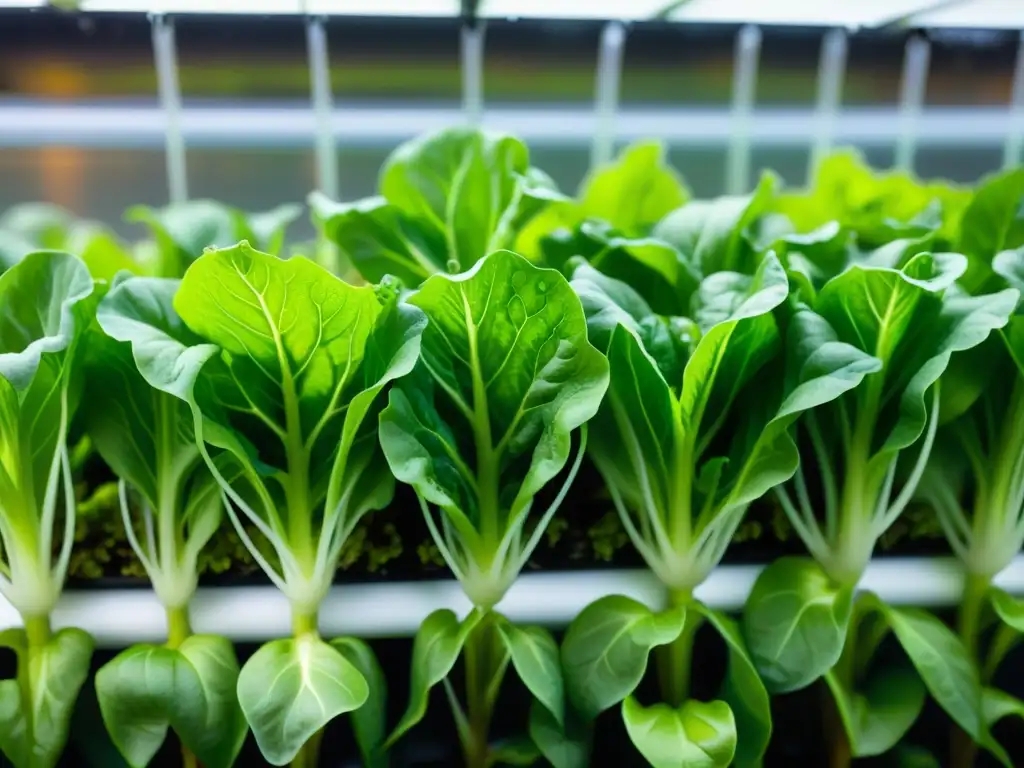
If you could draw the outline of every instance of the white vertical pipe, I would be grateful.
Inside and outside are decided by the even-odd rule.
[[[899,110],[899,131],[895,153],[895,167],[901,171],[913,172],[917,137],[917,126],[923,109],[930,61],[930,42],[922,36],[914,35],[907,41],[902,77]]]
[[[181,116],[182,108],[177,63],[174,26],[172,21],[162,14],[153,14],[151,18],[152,32],[159,98],[166,120],[166,163],[170,203],[180,203],[188,200],[187,175],[184,140],[181,127]]]
[[[315,124],[315,149],[318,190],[332,199],[339,199],[339,184],[335,143],[332,125],[333,107],[333,99],[329,66],[328,46],[324,19],[320,17],[308,17],[306,26],[311,85],[311,95]]]
[[[482,20],[472,19],[464,21],[461,32],[462,105],[465,121],[472,126],[477,126],[481,123],[483,114],[483,81],[485,24]]]
[[[741,194],[749,188],[751,151],[750,132],[755,97],[762,35],[758,27],[749,25],[742,28],[737,36],[735,56],[732,103],[732,127],[728,151],[725,184],[727,194]]]
[[[817,88],[816,117],[815,132],[809,160],[807,182],[811,184],[818,166],[824,157],[831,151],[841,103],[848,48],[848,36],[845,29],[838,28],[830,30],[823,38],[821,50]]]
[[[1008,169],[1020,165],[1022,161],[1022,149],[1024,149],[1024,31],[1022,31],[1018,45],[1016,64],[1011,95],[1009,121],[1008,130],[1004,150],[1003,166]]]
[[[605,26],[600,39],[595,86],[595,129],[591,152],[591,167],[595,168],[611,162],[614,154],[616,117],[619,108],[620,88],[626,30],[624,24],[617,22],[611,22]]]

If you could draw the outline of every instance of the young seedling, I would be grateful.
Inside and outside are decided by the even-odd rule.
[[[589,720],[618,703],[633,745],[657,768],[679,765],[681,758],[703,766],[759,765],[771,734],[769,701],[733,620],[703,604],[695,594],[725,552],[750,503],[794,474],[799,456],[786,430],[801,412],[821,406],[854,386],[873,363],[865,354],[836,340],[827,323],[807,308],[787,299],[790,283],[776,256],[769,253],[752,276],[723,271],[704,279],[694,298],[694,319],[657,316],[634,289],[583,264],[576,268],[572,284],[584,304],[591,338],[607,352],[611,373],[609,392],[592,426],[588,451],[602,475],[629,538],[669,593],[668,607],[658,612],[625,596],[606,596],[587,607],[570,625],[561,648],[567,688],[576,710]],[[726,644],[729,663],[719,700],[697,700],[691,688],[691,655],[696,632],[706,622]],[[655,648],[662,703],[644,706],[633,696]]]
[[[794,428],[801,460],[792,481],[774,489],[779,502],[813,558],[783,558],[769,565],[758,577],[744,610],[743,630],[754,661],[769,690],[776,693],[801,689],[823,676],[835,702],[825,725],[832,767],[847,765],[851,758],[885,753],[907,732],[921,710],[927,690],[961,727],[977,739],[984,738],[979,680],[959,641],[938,619],[921,610],[891,607],[857,587],[879,538],[892,526],[914,496],[932,449],[939,420],[939,380],[954,353],[974,347],[1005,323],[1017,300],[1014,290],[973,298],[957,293],[952,286],[968,266],[963,255],[920,253],[898,268],[855,264],[826,282],[816,295],[807,283],[803,288],[810,307],[831,325],[838,340],[860,351],[876,364],[846,394],[805,414]],[[886,666],[875,658],[880,643],[891,631],[909,659]]]
[[[393,389],[380,421],[380,439],[394,476],[414,487],[433,540],[474,607],[461,621],[449,610],[438,610],[425,620],[414,641],[410,700],[405,714],[387,741],[393,743],[424,717],[430,688],[444,682],[469,768],[484,768],[512,756],[487,740],[492,710],[509,662],[537,701],[530,724],[536,748],[546,753],[560,747],[558,734],[565,721],[562,678],[556,642],[544,628],[518,627],[495,610],[538,544],[576,475],[587,440],[586,423],[597,409],[608,383],[607,360],[588,342],[584,312],[564,277],[554,270],[539,268],[513,252],[497,251],[465,273],[430,277],[407,301],[425,312],[429,321],[423,336],[421,362],[415,373]],[[578,431],[576,454],[556,496],[538,515],[532,515],[537,498],[561,473],[572,453],[572,436]],[[466,710],[447,679],[461,654],[466,665]]]
[[[200,551],[222,524],[222,495],[195,442],[192,411],[185,400],[154,387],[140,372],[155,347],[168,337],[188,347],[202,344],[173,311],[172,304],[180,280],[136,277],[117,281],[97,308],[97,322],[105,333],[94,333],[88,338],[89,354],[87,393],[90,405],[84,414],[88,434],[101,457],[119,477],[119,501],[127,538],[148,576],[167,616],[167,638],[164,644],[138,644],[119,654],[96,673],[96,691],[103,719],[114,743],[131,768],[142,768],[150,763],[172,727],[182,743],[184,767],[229,768],[235,761],[248,729],[235,693],[239,667],[232,644],[226,638],[192,634],[188,607],[197,586]],[[129,490],[139,497],[133,504],[129,499]]]
[[[321,728],[339,714],[355,711],[355,729],[367,765],[379,765],[379,746],[374,735],[382,719],[385,692],[379,668],[367,646],[351,637],[325,642],[318,633],[318,608],[330,587],[344,543],[362,516],[389,503],[395,485],[376,436],[382,389],[414,368],[425,319],[421,311],[400,302],[395,285],[353,287],[301,256],[285,260],[256,251],[244,241],[233,247],[208,250],[189,267],[170,305],[164,301],[155,313],[188,335],[174,335],[142,317],[125,313],[120,339],[132,342],[140,370],[151,385],[184,400],[191,408],[196,447],[216,481],[236,530],[257,562],[291,603],[293,636],[265,644],[243,666],[237,682],[237,698],[264,757],[273,765],[315,766]],[[131,278],[121,289],[142,292],[146,284]],[[153,299],[139,296],[130,305],[139,309]]]
[[[21,616],[23,627],[0,631],[0,645],[14,650],[17,660],[17,677],[0,681],[0,749],[16,768],[53,768],[61,758],[78,694],[88,675],[94,641],[87,633],[71,627],[53,631],[50,616],[62,592],[74,538],[76,500],[72,482],[67,441],[69,426],[81,398],[82,377],[78,357],[80,340],[95,308],[93,282],[84,264],[73,256],[57,252],[37,252],[28,255],[0,277],[0,544],[0,591]]]

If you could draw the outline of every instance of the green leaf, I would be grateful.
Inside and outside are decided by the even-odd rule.
[[[0,218],[0,229],[17,234],[33,245],[32,250],[66,250],[67,231],[73,226],[74,218],[72,214],[62,207],[50,203],[30,202],[19,204],[7,209]]]
[[[1002,589],[992,588],[989,594],[992,607],[1001,621],[1018,632],[1024,633],[1024,600],[1014,598]]]
[[[894,633],[933,697],[955,722],[978,742],[987,736],[981,710],[981,685],[977,670],[957,636],[937,618],[920,609],[885,606],[884,613]]]
[[[990,727],[1006,717],[1015,717],[1024,720],[1024,702],[1009,694],[999,689],[991,687],[985,687],[982,693],[982,710],[986,724]]]
[[[369,698],[369,687],[362,674],[339,652],[313,635],[306,635],[293,639],[275,640],[261,647],[243,666],[238,679],[238,700],[264,757],[272,765],[281,766],[290,762],[310,738],[337,716],[358,709]]]
[[[622,714],[630,739],[653,768],[724,768],[732,763],[736,746],[736,728],[729,705],[721,701],[705,702],[689,700],[677,709],[665,704],[658,704],[648,707],[640,706],[631,695],[623,701]]]
[[[490,764],[499,765],[522,766],[532,766],[536,764],[540,756],[537,746],[527,736],[504,740],[492,745],[489,750],[490,758]]]
[[[603,274],[626,283],[639,293],[655,312],[666,315],[679,315],[689,312],[691,298],[700,283],[700,275],[673,246],[652,237],[626,236],[606,223],[587,219],[571,232],[556,231],[542,240],[543,252],[545,263],[566,273],[571,272],[573,265],[581,259],[586,260]]]
[[[511,246],[520,227],[546,203],[545,198],[558,198],[545,177],[529,167],[528,150],[522,142],[510,136],[462,127],[449,129],[417,138],[399,147],[387,160],[380,172],[380,194],[391,204],[397,207],[422,233],[422,241],[446,243],[445,263],[455,263],[461,271],[468,269],[493,250]]]
[[[772,173],[764,173],[754,192],[748,195],[725,196],[710,200],[693,200],[666,216],[654,229],[653,236],[674,246],[690,264],[705,276],[720,272],[754,272],[753,250],[744,237],[745,230],[760,216],[767,212],[776,193],[778,179]]]
[[[237,757],[247,732],[247,726],[235,695],[239,669],[232,645],[224,638],[196,635],[190,637],[176,650],[161,646],[141,644],[121,653],[99,671],[96,678],[97,696],[105,725],[119,751],[133,768],[143,768],[148,765],[164,742],[168,728],[172,728],[203,765],[209,768],[229,768]]]
[[[361,640],[354,638],[346,637],[332,640],[330,644],[340,653],[362,674],[368,685],[369,695],[365,703],[351,714],[353,727],[362,758],[364,768],[386,768],[388,763],[383,751],[383,746],[386,734],[386,715],[387,683],[382,670],[370,646]]]
[[[285,229],[301,214],[301,209],[294,205],[285,205],[264,213],[249,214],[214,201],[202,199],[173,204],[162,209],[156,209],[143,205],[132,206],[125,214],[126,221],[146,224],[152,231],[158,246],[158,263],[149,266],[151,273],[160,277],[181,277],[190,264],[208,248],[223,248],[241,240],[250,241],[256,248],[276,254],[282,249]]]
[[[710,609],[697,601],[692,605],[718,632],[726,644],[728,655],[726,676],[719,696],[729,707],[734,717],[737,737],[735,760],[737,766],[760,766],[772,734],[771,708],[769,694],[749,654],[737,622],[721,613]]]
[[[570,708],[566,712],[564,725],[560,724],[548,708],[536,699],[532,702],[530,711],[529,732],[532,739],[546,760],[555,768],[588,768],[591,764],[591,748],[593,737],[593,725]]]
[[[411,666],[411,679],[409,701],[405,712],[397,725],[385,742],[384,749],[390,749],[398,739],[421,720],[426,712],[430,690],[448,676],[459,657],[469,634],[480,620],[481,614],[474,610],[461,623],[451,610],[441,609],[430,614],[424,621],[414,639]]]
[[[812,559],[796,557],[784,557],[772,563],[758,575],[743,611],[743,632],[754,663],[771,693],[784,693],[804,688],[826,673],[836,664],[843,650],[851,614],[853,589],[835,584]]]
[[[511,657],[511,661],[519,677],[530,691],[552,714],[559,725],[564,724],[564,688],[558,646],[548,630],[538,627],[518,627],[510,622],[504,621],[498,625],[500,636]]]
[[[2,644],[16,649],[18,660],[18,678],[0,681],[0,751],[18,768],[55,768],[65,748],[71,719],[79,693],[88,676],[94,644],[92,637],[80,629],[66,628],[54,633],[45,645],[29,646],[23,630],[6,630]]]
[[[512,252],[498,250],[461,275],[432,277],[407,301],[423,309],[430,322],[423,334],[420,376],[392,389],[389,406],[381,415],[380,440],[395,478],[411,485],[425,502],[436,505],[463,541],[446,545],[460,554],[453,567],[474,604],[490,608],[502,597],[530,553],[511,545],[525,523],[536,496],[567,465],[572,444],[572,432],[592,418],[607,387],[607,360],[586,339],[586,322],[578,300],[560,272],[537,267]]]
[[[924,705],[926,691],[921,679],[909,665],[904,662],[891,666],[873,669],[859,691],[850,691],[839,682],[834,671],[826,672],[825,679],[831,690],[850,743],[852,755],[859,757],[867,757],[881,754],[891,749],[909,730],[918,717]]]
[[[682,633],[685,620],[685,608],[681,607],[657,614],[637,601],[621,596],[611,595],[591,603],[570,623],[562,643],[561,656],[568,699],[581,716],[589,720],[623,700],[635,690],[645,672],[650,651],[655,647],[671,643]]]
[[[310,204],[318,224],[365,279],[376,282],[391,273],[410,287],[418,285],[429,276],[446,270],[447,244],[442,232],[432,228],[419,225],[397,206],[380,197],[368,198],[351,203],[335,203],[318,192],[310,195]]]
[[[964,282],[966,287],[973,292],[983,287],[995,266],[993,259],[1002,251],[1017,248],[1024,244],[1024,216],[1021,211],[1024,200],[1024,170],[1015,169],[987,177],[978,184],[961,220],[957,250],[969,256],[970,266]]]
[[[583,182],[579,196],[581,216],[602,219],[615,228],[631,235],[643,235],[667,214],[683,205],[690,196],[681,178],[665,160],[665,147],[657,142],[637,142],[625,148],[612,164],[594,169]]]

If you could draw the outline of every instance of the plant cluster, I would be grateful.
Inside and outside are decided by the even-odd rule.
[[[930,695],[955,725],[946,765],[970,766],[981,748],[1009,767],[1017,763],[991,732],[997,720],[1024,716],[1024,704],[996,686],[997,669],[1024,633],[1024,603],[993,585],[1024,546],[1024,212],[1024,170],[999,174],[970,189],[870,171],[851,153],[828,158],[809,189],[787,193],[771,172],[747,195],[694,200],[656,143],[637,143],[587,178],[575,198],[561,193],[514,136],[453,128],[401,145],[381,169],[378,196],[344,204],[313,194],[308,201],[322,240],[312,247],[285,243],[298,205],[252,215],[208,201],[128,212],[153,235],[129,247],[99,224],[72,221],[50,207],[26,206],[0,217],[0,562],[0,589],[24,620],[0,637],[18,656],[17,678],[0,682],[0,749],[19,768],[50,768],[61,756],[77,694],[87,679],[93,642],[81,629],[50,629],[75,542],[76,466],[93,452],[114,472],[125,536],[167,614],[167,642],[130,647],[100,669],[94,682],[105,727],[129,766],[147,766],[173,730],[186,767],[228,768],[251,731],[267,763],[315,766],[324,727],[348,712],[365,766],[387,766],[389,749],[424,717],[433,687],[444,687],[469,768],[546,761],[559,768],[588,765],[595,719],[614,706],[639,754],[654,767],[760,765],[771,737],[771,696],[820,684],[831,693],[824,720],[833,767],[889,751],[906,735]],[[391,504],[398,482],[412,490],[434,546],[473,606],[464,617],[443,609],[426,617],[413,643],[407,711],[388,729],[385,677],[369,646],[355,637],[321,638],[317,614],[360,521]],[[595,467],[627,539],[665,590],[661,606],[611,594],[582,609],[559,642],[546,628],[518,625],[501,614],[501,602],[553,524],[584,461]],[[228,639],[193,633],[188,618],[204,547],[227,525],[292,608],[292,636],[269,641],[241,666]],[[912,506],[937,520],[965,574],[956,632],[921,608],[887,604],[859,584],[880,540]],[[774,498],[808,555],[778,559],[761,571],[740,618],[702,603],[701,586],[719,564],[752,504]],[[525,739],[494,744],[488,737],[497,697],[511,670],[532,697]],[[693,648],[700,632],[723,644],[728,662],[715,691],[695,684]],[[465,691],[451,680],[461,658]]]

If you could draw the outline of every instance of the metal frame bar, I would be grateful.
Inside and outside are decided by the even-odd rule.
[[[625,25],[619,22],[609,22],[602,31],[599,46],[595,84],[595,121],[591,153],[591,167],[596,168],[607,164],[613,160],[616,138],[616,118],[619,110],[621,81],[625,44],[627,31]]]
[[[427,581],[337,585],[328,593],[320,612],[320,630],[328,637],[346,634],[370,638],[412,636],[428,613],[446,607],[463,616],[471,607],[455,580]],[[654,576],[647,570],[599,570],[595,571],[530,573],[521,576],[497,608],[515,623],[564,627],[588,604],[611,593],[629,596],[655,609],[663,607],[667,594]],[[121,647],[138,642],[159,642],[166,638],[165,612],[150,589],[66,590],[52,616],[55,626],[77,626],[91,633],[102,647]],[[234,641],[251,642],[286,636],[290,631],[290,609],[286,598],[272,586],[199,588],[190,608],[194,631],[225,636]],[[891,604],[930,608],[954,606],[962,599],[963,569],[954,558],[879,558],[870,563],[859,588],[872,591]],[[718,566],[694,594],[712,608],[729,611],[741,610],[762,565]],[[997,578],[995,583],[1013,594],[1024,594],[1024,554]],[[21,624],[17,613],[6,601],[0,600],[0,630]]]
[[[895,149],[894,165],[898,170],[913,173],[919,125],[925,101],[931,46],[927,38],[922,35],[914,34],[907,40],[901,84],[899,108],[901,126]]]
[[[829,31],[823,36],[820,56],[815,120],[816,127],[810,150],[808,169],[808,184],[810,184],[821,161],[832,149],[837,121],[840,113],[848,47],[848,35],[845,29],[837,28]]]
[[[762,34],[760,28],[749,24],[740,30],[736,39],[732,102],[732,126],[725,170],[725,187],[727,194],[736,195],[748,191],[750,186],[751,142],[750,138],[756,92]]]
[[[182,109],[176,50],[175,30],[173,20],[162,14],[154,14],[150,17],[160,105],[165,119],[165,145],[169,200],[173,204],[188,200],[187,169],[184,138],[182,130]]]
[[[337,159],[335,148],[335,138],[332,125],[334,107],[330,73],[328,46],[324,17],[310,16],[306,23],[307,42],[311,82],[311,97],[315,126],[315,146],[317,177],[317,185],[320,192],[333,199],[337,199],[339,194],[339,185]]]
[[[1004,148],[1003,167],[1007,169],[1020,165],[1024,159],[1022,152],[1024,148],[1024,31],[1022,31],[1019,40],[1009,108],[1009,123]]]

